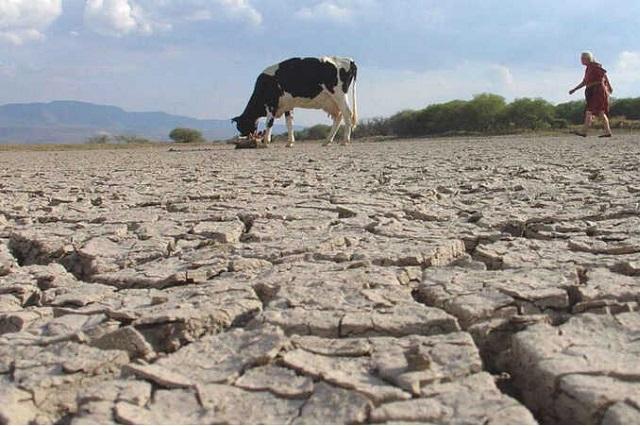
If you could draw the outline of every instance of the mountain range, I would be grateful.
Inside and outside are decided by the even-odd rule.
[[[231,120],[198,119],[159,112],[129,112],[118,107],[74,101],[54,101],[47,103],[8,104],[0,106],[0,144],[57,143],[81,143],[93,136],[105,134],[112,135],[133,135],[156,140],[168,140],[168,135],[173,128],[182,127],[200,130],[207,140],[225,140],[238,134]],[[287,127],[277,124],[274,128],[274,134],[285,132]]]

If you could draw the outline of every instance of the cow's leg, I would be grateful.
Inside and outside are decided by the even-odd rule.
[[[273,114],[269,113],[268,112],[266,119],[266,127],[264,136],[263,141],[266,144],[271,144],[272,128],[274,124],[274,118]]]
[[[288,132],[288,142],[286,146],[288,147],[292,147],[295,141],[295,136],[293,128],[293,110],[285,112],[286,124]]]
[[[339,107],[345,124],[345,127],[342,144],[345,145],[351,142],[351,134],[353,127],[352,116],[352,112],[347,100],[347,98],[345,94],[338,92],[336,98]]]
[[[330,144],[334,141],[335,136],[337,133],[342,122],[342,118],[341,113],[338,113],[337,115],[333,117],[333,124],[331,129],[323,146],[326,146]]]

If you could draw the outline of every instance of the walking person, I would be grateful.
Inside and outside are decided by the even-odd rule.
[[[611,137],[612,134],[608,117],[609,109],[609,97],[613,90],[609,81],[606,70],[595,59],[591,52],[583,52],[581,55],[581,63],[586,66],[585,76],[582,82],[577,86],[568,92],[572,94],[581,88],[585,86],[585,92],[586,104],[584,122],[583,128],[581,132],[573,132],[582,137],[587,137],[587,132],[592,123],[594,116],[598,116],[604,121],[605,133],[598,137]]]

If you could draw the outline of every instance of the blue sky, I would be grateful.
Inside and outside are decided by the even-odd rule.
[[[582,50],[591,50],[608,69],[617,97],[640,96],[640,1],[634,0],[529,1],[401,0],[0,0],[0,103],[70,99],[111,104],[138,111],[160,110],[203,118],[228,118],[241,113],[261,69],[291,56],[341,55],[353,57],[359,65],[358,93],[360,117],[385,116],[406,108],[422,108],[430,103],[469,98],[482,91],[500,94],[510,100],[519,96],[540,97],[556,102],[579,98],[578,94],[569,97],[568,90],[581,80],[583,69],[577,58]],[[322,113],[297,113],[298,123],[326,122]]]

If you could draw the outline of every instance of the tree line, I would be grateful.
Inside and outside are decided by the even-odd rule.
[[[430,105],[420,110],[404,110],[386,118],[378,117],[360,122],[353,135],[354,138],[382,136],[401,137],[415,137],[441,135],[485,134],[504,134],[544,130],[563,129],[583,123],[585,104],[584,100],[567,102],[554,105],[541,98],[521,98],[508,103],[499,95],[485,93],[474,96],[470,101],[458,100]],[[612,128],[624,127],[640,131],[640,98],[613,99],[610,110]],[[169,135],[170,139],[177,143],[201,143],[206,141],[201,132],[195,129],[175,128]],[[133,136],[120,136],[98,135],[86,140],[90,144],[105,144],[110,142],[132,144],[144,144],[153,142],[144,138]],[[327,138],[331,126],[319,124],[295,132],[297,140],[319,140]],[[279,138],[287,137],[280,134]]]
[[[499,95],[484,93],[475,96],[470,101],[458,100],[430,105],[420,110],[405,110],[385,118],[375,118],[360,122],[354,133],[355,138],[378,136],[418,137],[421,136],[467,134],[503,134],[545,130],[564,129],[584,122],[585,101],[573,101],[554,105],[543,99],[521,98],[508,103]],[[640,124],[629,120],[640,120],[640,98],[612,99],[610,115],[613,127],[627,127],[640,129]],[[298,140],[325,139],[330,129],[329,125],[316,125],[295,133]]]

